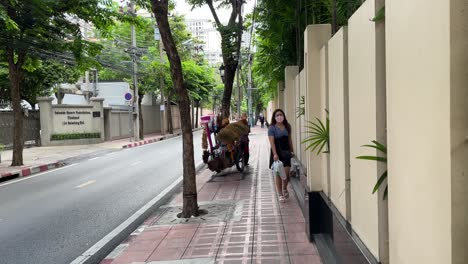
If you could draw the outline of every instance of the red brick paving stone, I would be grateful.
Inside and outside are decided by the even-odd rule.
[[[215,264],[250,264],[251,262],[250,256],[245,258],[241,258],[229,259],[222,259],[215,261]]]
[[[168,233],[163,231],[150,231],[144,230],[141,234],[136,237],[134,241],[139,241],[148,240],[152,241],[164,239]]]
[[[185,247],[173,248],[159,248],[159,247],[145,260],[148,262],[152,261],[169,260],[176,260],[181,259],[181,258],[184,253],[186,249]]]
[[[191,239],[195,233],[197,229],[196,228],[193,228],[189,229],[183,229],[175,230],[171,229],[167,234],[166,239],[169,238],[180,238]]]
[[[257,240],[263,242],[285,242],[285,235],[281,233],[263,233],[261,234],[257,234]]]
[[[305,232],[305,225],[295,225],[287,224],[289,225],[284,225],[285,232],[288,233],[292,233]]]
[[[302,215],[303,214],[296,216],[284,216],[282,217],[283,221],[283,223],[288,224],[305,224],[305,221]]]
[[[322,263],[320,257],[317,255],[294,255],[290,257],[291,259],[291,264],[320,264]]]
[[[204,258],[215,257],[218,249],[216,245],[212,245],[214,246],[204,246],[188,247],[182,257],[183,259],[188,258]]]
[[[168,225],[164,226],[157,225],[155,226],[150,226],[145,228],[146,231],[157,231],[166,232],[166,233],[170,231],[172,229],[172,225]]]
[[[255,229],[257,232],[258,233],[274,233],[272,232],[280,233],[284,233],[284,228],[282,223],[264,223],[256,225]]]
[[[185,248],[189,245],[190,241],[191,240],[184,237],[181,238],[166,238],[163,240],[161,242],[158,247],[159,248],[174,248],[183,247]]]
[[[113,260],[114,259],[106,259],[102,260],[99,264],[111,264]]]
[[[136,252],[134,251],[130,252],[126,252],[126,251],[112,261],[112,264],[128,264],[134,262],[145,262],[149,255],[150,257],[151,253],[152,252]]]
[[[285,234],[286,238],[287,243],[296,242],[302,243],[309,242],[307,235],[303,232],[298,232],[300,233],[287,233]]]
[[[252,261],[252,264],[289,264],[290,262],[288,257],[286,256],[284,257],[254,257]]]
[[[129,245],[124,252],[131,251],[136,251],[136,252],[140,251],[151,252],[159,246],[162,240],[162,239],[158,240],[150,240],[136,241],[129,244]]]
[[[173,230],[181,230],[192,229],[196,230],[200,225],[201,224],[177,224],[179,225],[175,225],[170,229]]]
[[[288,257],[288,249],[286,243],[268,242],[270,243],[264,242],[261,243],[254,246],[253,253],[257,258],[266,257],[271,257],[275,256],[280,258],[284,257]]]
[[[292,243],[288,243],[288,248],[290,255],[318,255],[318,252],[314,244],[307,242],[300,242],[298,243],[294,242],[290,242]]]
[[[219,244],[221,239],[221,235],[217,236],[218,235],[211,235],[209,236],[204,236],[194,237],[190,243],[189,246],[209,246]]]

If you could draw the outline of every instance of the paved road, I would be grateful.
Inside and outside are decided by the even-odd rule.
[[[41,264],[69,263],[124,221],[182,174],[182,138],[178,137],[157,143],[110,153],[97,157],[93,157],[41,175],[16,182],[0,184],[0,263]],[[201,161],[201,131],[194,132],[195,163]]]

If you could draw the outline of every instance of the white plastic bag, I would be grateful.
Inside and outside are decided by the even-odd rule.
[[[285,180],[287,179],[287,176],[284,167],[283,163],[279,160],[275,161],[274,160],[272,167],[273,174],[274,176],[278,176]]]

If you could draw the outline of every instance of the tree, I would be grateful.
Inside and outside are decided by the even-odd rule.
[[[181,120],[183,144],[183,210],[180,217],[189,218],[192,216],[198,216],[200,213],[197,201],[196,175],[194,161],[193,137],[192,128],[190,124],[190,102],[187,89],[185,85],[182,69],[182,65],[171,31],[168,19],[168,0],[151,0],[152,12],[154,13],[160,32],[162,41],[164,45],[170,65],[171,78],[173,82],[178,98]]]
[[[63,53],[71,51],[77,62],[82,64],[87,62],[89,57],[96,55],[99,50],[99,45],[84,40],[80,30],[80,21],[90,22],[97,28],[104,28],[111,24],[115,13],[106,7],[111,3],[107,0],[96,0],[80,1],[76,0],[64,1],[47,1],[24,0],[20,1],[0,1],[0,48],[3,52],[4,58],[8,65],[8,76],[15,122],[13,129],[13,155],[12,166],[19,166],[23,164],[23,114],[20,102],[23,89],[22,84],[27,73],[24,67],[38,58],[45,55],[59,56]]]
[[[243,22],[241,14],[242,6],[245,0],[188,0],[186,1],[194,6],[201,6],[205,4],[209,7],[215,21],[216,28],[221,36],[221,45],[224,68],[225,66],[224,92],[222,100],[222,108],[221,110],[223,117],[230,117],[230,109],[232,92],[235,75],[238,65],[238,57],[241,45],[241,40],[243,29]],[[227,25],[222,24],[214,6],[215,3],[219,3],[219,7],[231,7],[231,13]]]
[[[30,65],[27,67],[27,73],[21,85],[23,88],[20,94],[20,99],[28,102],[34,110],[36,102],[37,104],[36,98],[40,96],[48,96],[52,94],[56,85],[60,83],[70,83],[74,82],[79,78],[80,74],[79,70],[72,65],[52,60],[38,60],[36,65]],[[11,94],[8,76],[8,66],[4,63],[0,63],[0,98],[11,101]]]
[[[290,0],[284,0],[280,1],[272,0],[264,0],[259,2],[255,12],[256,37],[257,50],[253,67],[253,72],[257,81],[257,88],[267,91],[263,96],[264,101],[276,96],[276,90],[278,82],[284,79],[284,68],[289,65],[298,65],[301,70],[303,68],[304,36],[304,31],[308,24],[332,24],[333,32],[335,32],[342,26],[347,24],[347,20],[358,7],[362,4],[363,0],[335,0],[307,1],[305,5],[300,5],[298,1]]]

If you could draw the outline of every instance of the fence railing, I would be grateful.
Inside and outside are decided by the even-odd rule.
[[[40,127],[39,110],[34,110],[32,111],[28,111],[26,115],[23,116],[23,137],[25,145],[40,145]],[[12,111],[0,111],[0,144],[3,144],[8,149],[12,147],[13,139],[13,133],[14,119]]]

